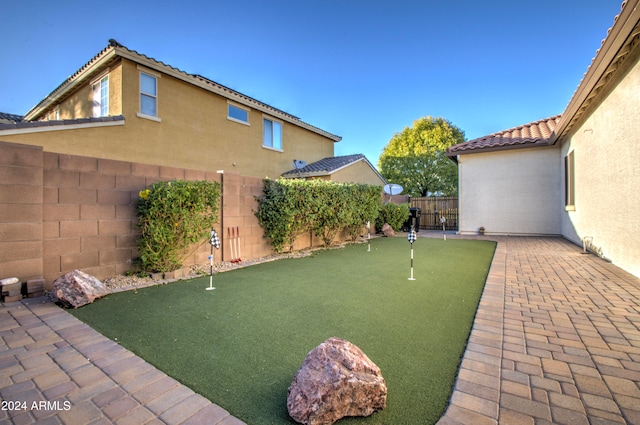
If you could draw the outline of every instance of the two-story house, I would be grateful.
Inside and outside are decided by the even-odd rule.
[[[223,194],[219,220],[213,224],[221,237],[221,249],[215,260],[232,260],[230,229],[234,229],[244,259],[259,258],[271,254],[272,250],[254,214],[264,177],[277,178],[293,169],[303,174],[285,177],[326,178],[336,181],[384,185],[384,180],[363,155],[334,156],[334,144],[342,138],[307,123],[292,115],[201,76],[190,74],[139,53],[110,40],[109,45],[78,70],[23,116],[0,113],[0,221],[0,276],[15,276],[23,280],[44,278],[48,284],[67,271],[80,269],[101,279],[131,270],[137,256],[136,241],[139,236],[135,206],[140,189],[161,179],[205,179],[221,182]],[[185,267],[208,262],[209,246],[202,244],[185,253]],[[317,240],[303,238],[299,247],[319,244]],[[307,163],[314,171],[312,175],[295,167]],[[319,175],[320,163],[332,165]]]
[[[302,159],[310,163],[334,156],[334,144],[342,138],[311,125],[292,115],[201,76],[190,74],[127,48],[111,39],[109,45],[26,113],[21,122],[0,124],[0,140],[9,142],[42,146],[44,151],[212,171],[221,169],[244,176],[276,178],[293,168],[293,160]]]

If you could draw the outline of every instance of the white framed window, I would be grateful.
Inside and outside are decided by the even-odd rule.
[[[249,125],[249,110],[230,103],[228,103],[228,110],[227,119],[241,123]]]
[[[153,117],[157,117],[157,78],[154,76],[144,72],[140,72],[140,113],[147,116]]]
[[[92,85],[93,97],[93,117],[103,117],[109,115],[109,76],[107,75],[98,80]]]
[[[266,147],[279,150],[282,150],[282,123],[267,118],[263,118],[263,147]]]
[[[564,161],[565,183],[565,211],[571,211],[575,210],[575,166],[574,151],[571,151],[565,156]]]

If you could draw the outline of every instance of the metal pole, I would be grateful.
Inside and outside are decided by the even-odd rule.
[[[413,243],[416,239],[416,233],[413,227],[412,225],[408,235],[408,240],[410,243],[411,249],[410,247],[411,252],[410,271],[410,276],[407,280],[415,280],[415,279],[413,275]]]
[[[211,249],[209,258],[210,262],[210,286],[205,290],[213,290],[216,288],[212,286],[213,278],[213,268],[214,252],[213,248],[220,249],[220,241],[216,231],[212,228],[209,241],[210,243]]]
[[[368,221],[366,225],[367,233],[368,248],[367,252],[370,252],[370,222]]]
[[[411,251],[410,274],[410,278],[409,276],[408,280],[415,280],[415,278],[413,276],[413,243],[411,243]]]
[[[207,290],[215,290],[215,287],[212,286],[213,276],[213,243],[211,246],[211,252],[209,257],[210,263],[210,284],[208,288],[205,289]]]

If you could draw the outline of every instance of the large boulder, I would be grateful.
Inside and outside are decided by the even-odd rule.
[[[368,416],[386,407],[387,386],[380,370],[358,347],[343,339],[332,337],[308,353],[301,367],[296,374],[288,390],[287,408],[290,416],[297,422],[308,425],[329,425],[346,416]]]
[[[79,270],[73,270],[60,277],[52,283],[55,296],[60,300],[63,305],[76,308],[93,302],[96,299],[109,294],[110,292],[104,284],[98,279]]]

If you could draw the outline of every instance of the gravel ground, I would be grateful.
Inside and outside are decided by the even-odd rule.
[[[115,292],[160,284],[165,284],[179,279],[172,279],[154,280],[149,276],[125,275],[116,275],[103,280],[104,285],[113,292]],[[244,260],[239,263],[224,262],[218,263],[214,263],[214,273],[218,273],[245,267],[266,262],[289,258],[299,258],[311,255],[311,251],[307,250],[297,252],[271,255],[266,257],[248,260]],[[210,263],[191,266],[189,273],[180,279],[190,279],[202,276],[207,276],[210,272]]]

